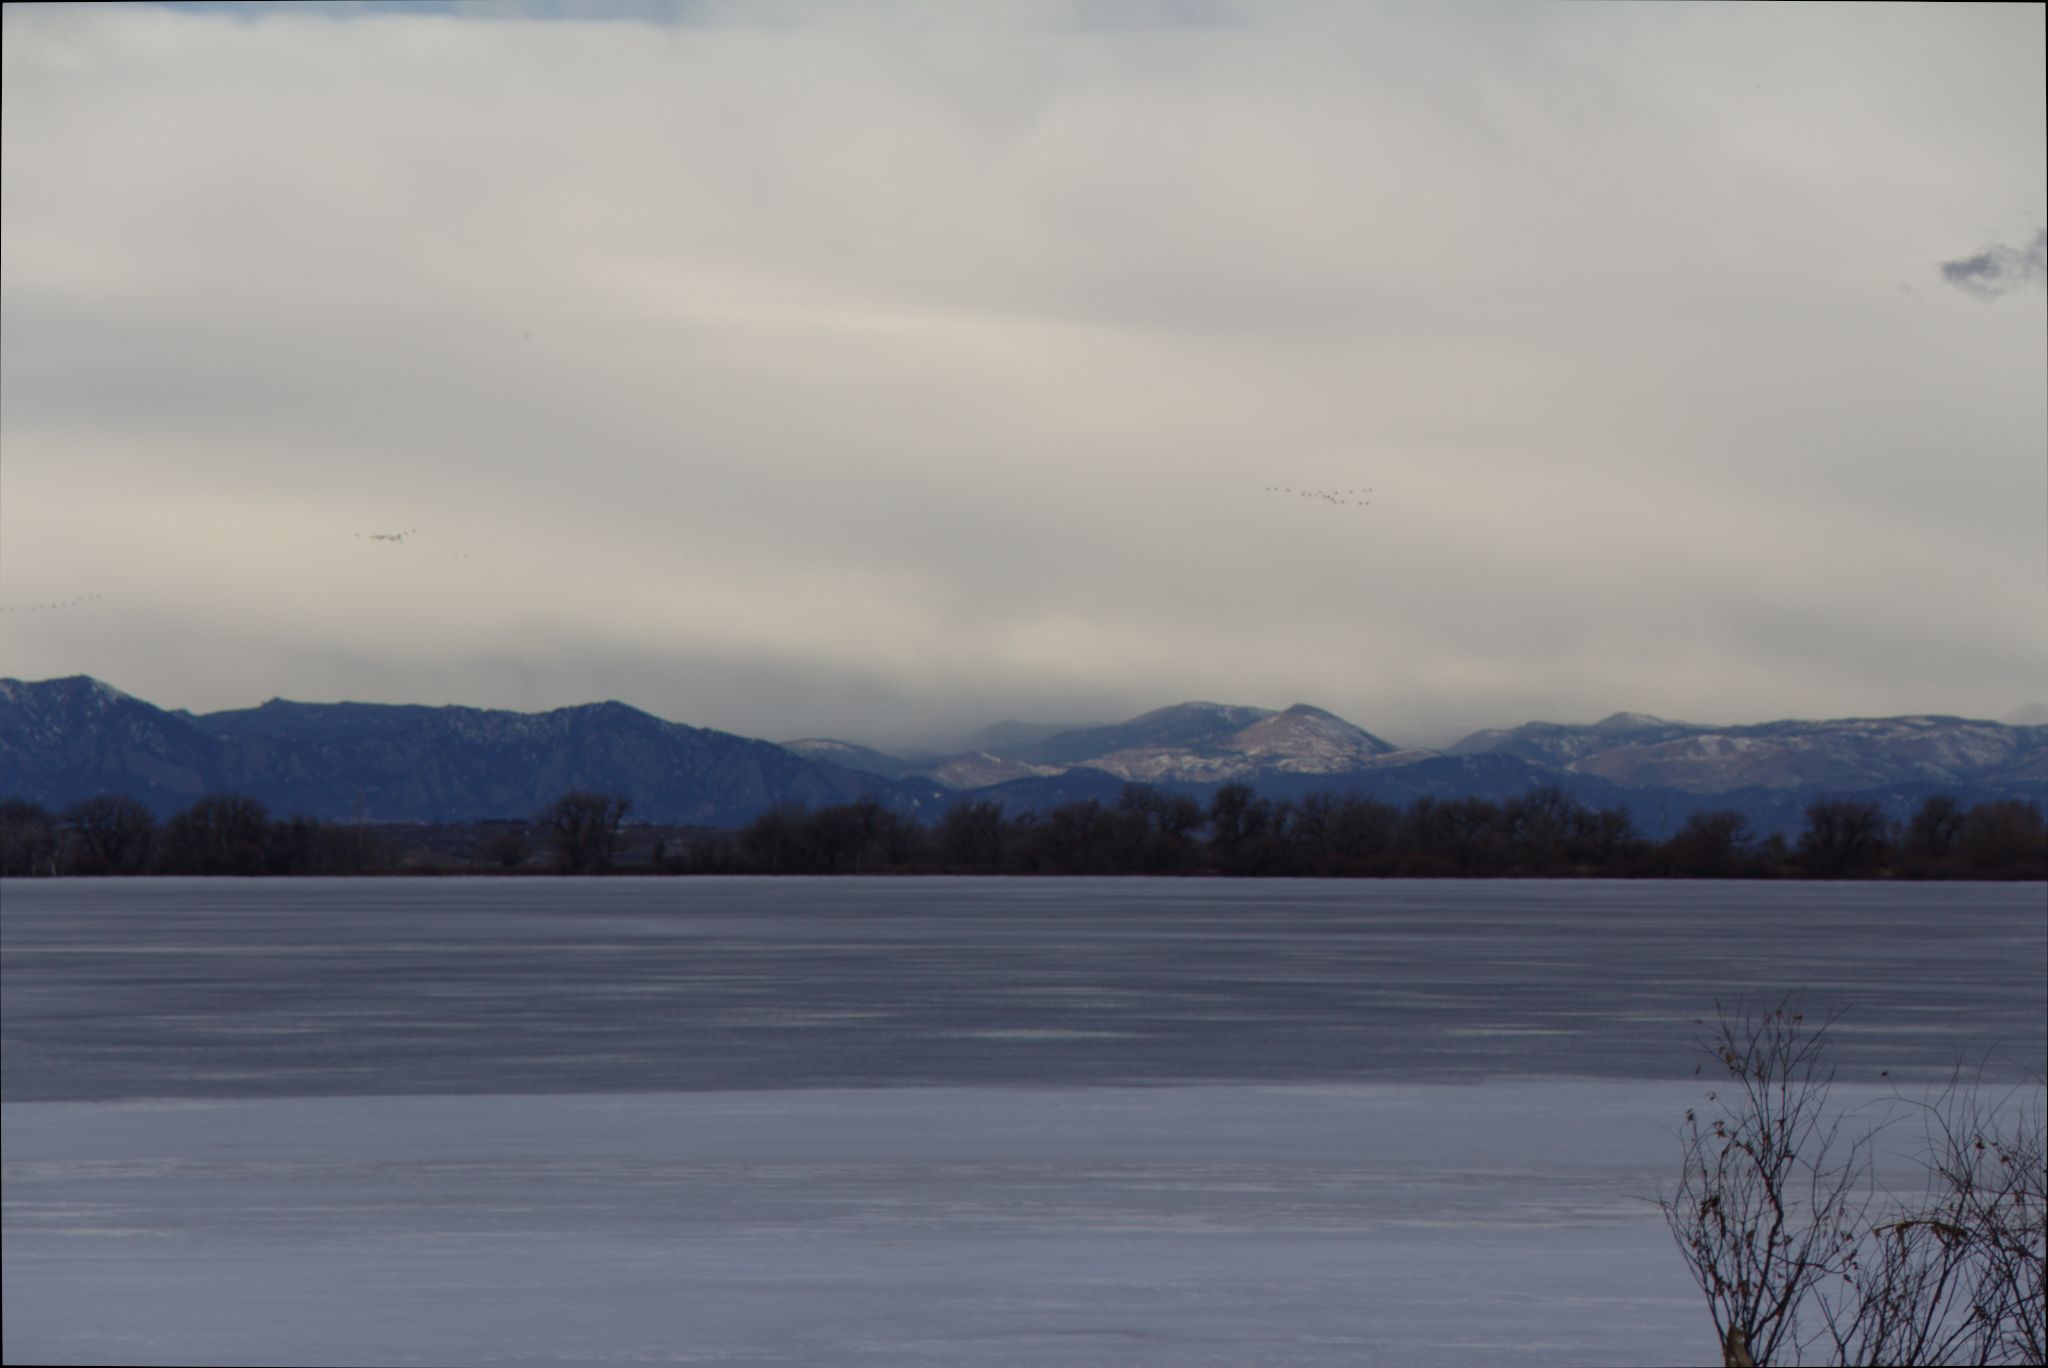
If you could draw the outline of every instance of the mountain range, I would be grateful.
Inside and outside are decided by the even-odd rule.
[[[201,714],[161,709],[90,677],[0,682],[0,794],[58,807],[101,792],[129,793],[165,816],[209,792],[242,792],[277,812],[340,820],[458,822],[533,815],[570,787],[627,794],[637,821],[738,826],[775,803],[835,804],[863,796],[925,821],[965,798],[988,798],[1011,810],[1043,811],[1074,798],[1113,801],[1130,782],[1205,798],[1226,782],[1243,782],[1276,799],[1329,789],[1404,804],[1422,796],[1503,798],[1550,783],[1597,807],[1626,807],[1646,834],[1661,838],[1696,810],[1725,807],[1744,813],[1760,831],[1797,831],[1804,807],[1820,795],[1863,797],[1902,817],[1935,792],[1969,803],[2013,797],[2048,803],[2048,727],[1927,715],[1711,727],[1622,712],[1587,726],[1538,722],[1475,733],[1442,750],[1403,749],[1327,711],[1300,703],[1283,710],[1204,702],[1178,703],[1117,724],[1059,729],[1015,724],[986,729],[975,748],[947,756],[901,756],[826,737],[779,744],[665,720],[615,701],[530,713],[475,708],[271,701],[255,708]]]
[[[744,822],[774,802],[838,803],[870,793],[913,815],[942,802],[946,791],[931,782],[899,783],[793,753],[772,743],[669,722],[620,703],[604,702],[532,714],[471,708],[271,701],[255,708],[198,715],[162,709],[83,676],[33,683],[0,679],[0,794],[56,806],[101,792],[127,793],[165,816],[214,791],[252,796],[274,811],[338,820],[462,822],[533,815],[571,787],[629,794],[636,818],[720,827]]]

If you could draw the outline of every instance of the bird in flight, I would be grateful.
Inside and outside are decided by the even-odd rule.
[[[392,533],[374,533],[368,534],[356,533],[356,538],[390,543],[403,544],[408,536],[416,534],[417,528],[410,528],[403,531]]]

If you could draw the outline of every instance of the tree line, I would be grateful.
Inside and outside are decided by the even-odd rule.
[[[1811,803],[1797,839],[1760,834],[1734,810],[1697,811],[1669,840],[1652,841],[1636,830],[1626,810],[1591,807],[1558,787],[1541,787],[1505,800],[1422,797],[1401,808],[1379,800],[1326,793],[1275,801],[1240,783],[1222,785],[1205,802],[1132,783],[1111,804],[1091,799],[1065,803],[1043,814],[1009,814],[993,799],[963,799],[928,826],[867,798],[828,807],[776,804],[739,830],[655,844],[650,862],[630,867],[668,874],[817,874],[1207,875],[1293,877],[1500,877],[2048,879],[2048,828],[2036,803],[2002,799],[1965,808],[1951,797],[1932,796],[1905,822],[1892,822],[1877,803],[1835,797]],[[293,875],[372,873],[395,868],[376,831],[302,816],[276,820],[252,797],[209,794],[162,822],[131,796],[99,795],[54,812],[22,799],[0,801],[0,873],[9,876],[174,874]],[[628,798],[572,789],[525,825],[499,832],[480,853],[485,866],[579,874],[615,873]]]
[[[160,823],[146,805],[131,796],[104,794],[70,804],[54,813],[40,804],[16,798],[0,800],[0,877],[163,875],[291,876],[394,872],[402,868],[380,832],[361,823],[327,823],[308,816],[274,819],[259,800],[236,794],[207,795]],[[545,868],[573,874],[613,873],[614,849],[629,801],[617,796],[571,789],[526,825],[492,835],[480,853],[487,864],[509,869],[527,866],[528,827],[545,835]]]
[[[199,875],[325,875],[369,872],[381,866],[381,851],[375,836],[358,825],[328,824],[304,815],[274,820],[258,800],[235,794],[207,795],[161,823],[142,802],[126,795],[103,794],[73,803],[54,814],[38,803],[13,798],[0,801],[0,875],[23,877],[67,875],[106,876],[152,874]]]
[[[2048,879],[2048,832],[2038,805],[2015,799],[1963,807],[1950,797],[1930,797],[1907,822],[1893,823],[1877,803],[1833,797],[1809,804],[1800,836],[1759,835],[1745,816],[1731,809],[1694,813],[1668,841],[1651,841],[1635,828],[1626,810],[1595,808],[1552,785],[1506,799],[1421,797],[1402,808],[1376,799],[1321,793],[1298,799],[1268,800],[1243,783],[1221,785],[1206,804],[1133,783],[1111,804],[1091,799],[1065,803],[1046,813],[1009,815],[993,800],[964,799],[927,827],[867,799],[816,809],[790,804],[771,807],[738,832],[708,837],[661,861],[664,872],[818,874],[943,872],[948,873],[1322,877],[1560,877]]]

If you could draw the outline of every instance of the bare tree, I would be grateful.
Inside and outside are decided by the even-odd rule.
[[[1748,820],[1742,813],[1731,809],[1697,811],[1689,815],[1682,828],[1665,844],[1664,853],[1672,872],[1682,877],[1709,878],[1733,876],[1738,873],[1754,842],[1754,833]]]
[[[1805,811],[1807,826],[1797,842],[1800,856],[1810,873],[1823,878],[1863,877],[1875,872],[1888,853],[1888,825],[1881,805],[1844,798],[1824,798],[1809,805]]]
[[[1965,813],[1956,799],[1947,795],[1933,795],[1924,800],[1908,824],[1905,839],[1908,854],[1928,860],[1943,860],[1951,854],[1961,834],[1965,820]]]
[[[1760,1018],[1719,1008],[1702,1046],[1727,1077],[1708,1098],[1716,1114],[1705,1120],[1689,1109],[1681,1133],[1683,1168],[1675,1186],[1659,1205],[1702,1293],[1726,1364],[2018,1364],[2043,1362],[2042,1258],[2048,1236],[2040,1092],[2017,1091],[1991,1106],[1958,1079],[1932,1101],[1894,1100],[1923,1117],[1923,1192],[1907,1198],[1883,1189],[1872,1159],[1883,1123],[1851,1134],[1828,1099],[1834,1074],[1823,1058],[1829,1021],[1810,1025],[1788,999]]]
[[[989,800],[956,802],[944,815],[938,828],[938,845],[941,859],[949,864],[970,868],[995,868],[1001,861],[1003,814],[1000,804]]]
[[[164,872],[179,874],[251,876],[265,873],[271,824],[265,807],[255,799],[239,794],[212,794],[203,797],[170,819],[163,830],[161,864]]]
[[[1974,876],[2041,878],[2048,875],[2048,827],[2037,804],[2023,800],[2009,799],[1977,804],[1965,815],[1956,847]]]
[[[28,800],[10,797],[0,801],[0,876],[54,876],[57,872],[57,823],[52,814],[41,805]]]
[[[603,874],[611,871],[618,829],[631,804],[625,796],[578,790],[565,791],[543,815],[563,874]]]
[[[103,793],[68,805],[61,817],[75,835],[77,847],[72,863],[75,873],[131,874],[143,871],[149,861],[156,834],[156,822],[148,808],[133,796]]]

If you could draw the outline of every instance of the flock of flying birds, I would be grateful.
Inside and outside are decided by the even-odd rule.
[[[75,608],[105,597],[98,593],[91,593],[64,600],[32,604],[8,605],[0,605],[0,612],[14,613],[45,612]]]
[[[1268,485],[1264,487],[1265,492],[1293,496],[1304,499],[1320,499],[1335,506],[1370,506],[1370,499],[1360,496],[1371,495],[1371,487],[1340,489],[1299,489],[1278,485]]]
[[[404,546],[408,538],[418,534],[418,528],[409,528],[401,531],[386,533],[366,533],[358,532],[354,534],[356,539]],[[463,560],[470,560],[470,552],[450,552],[450,559]]]

